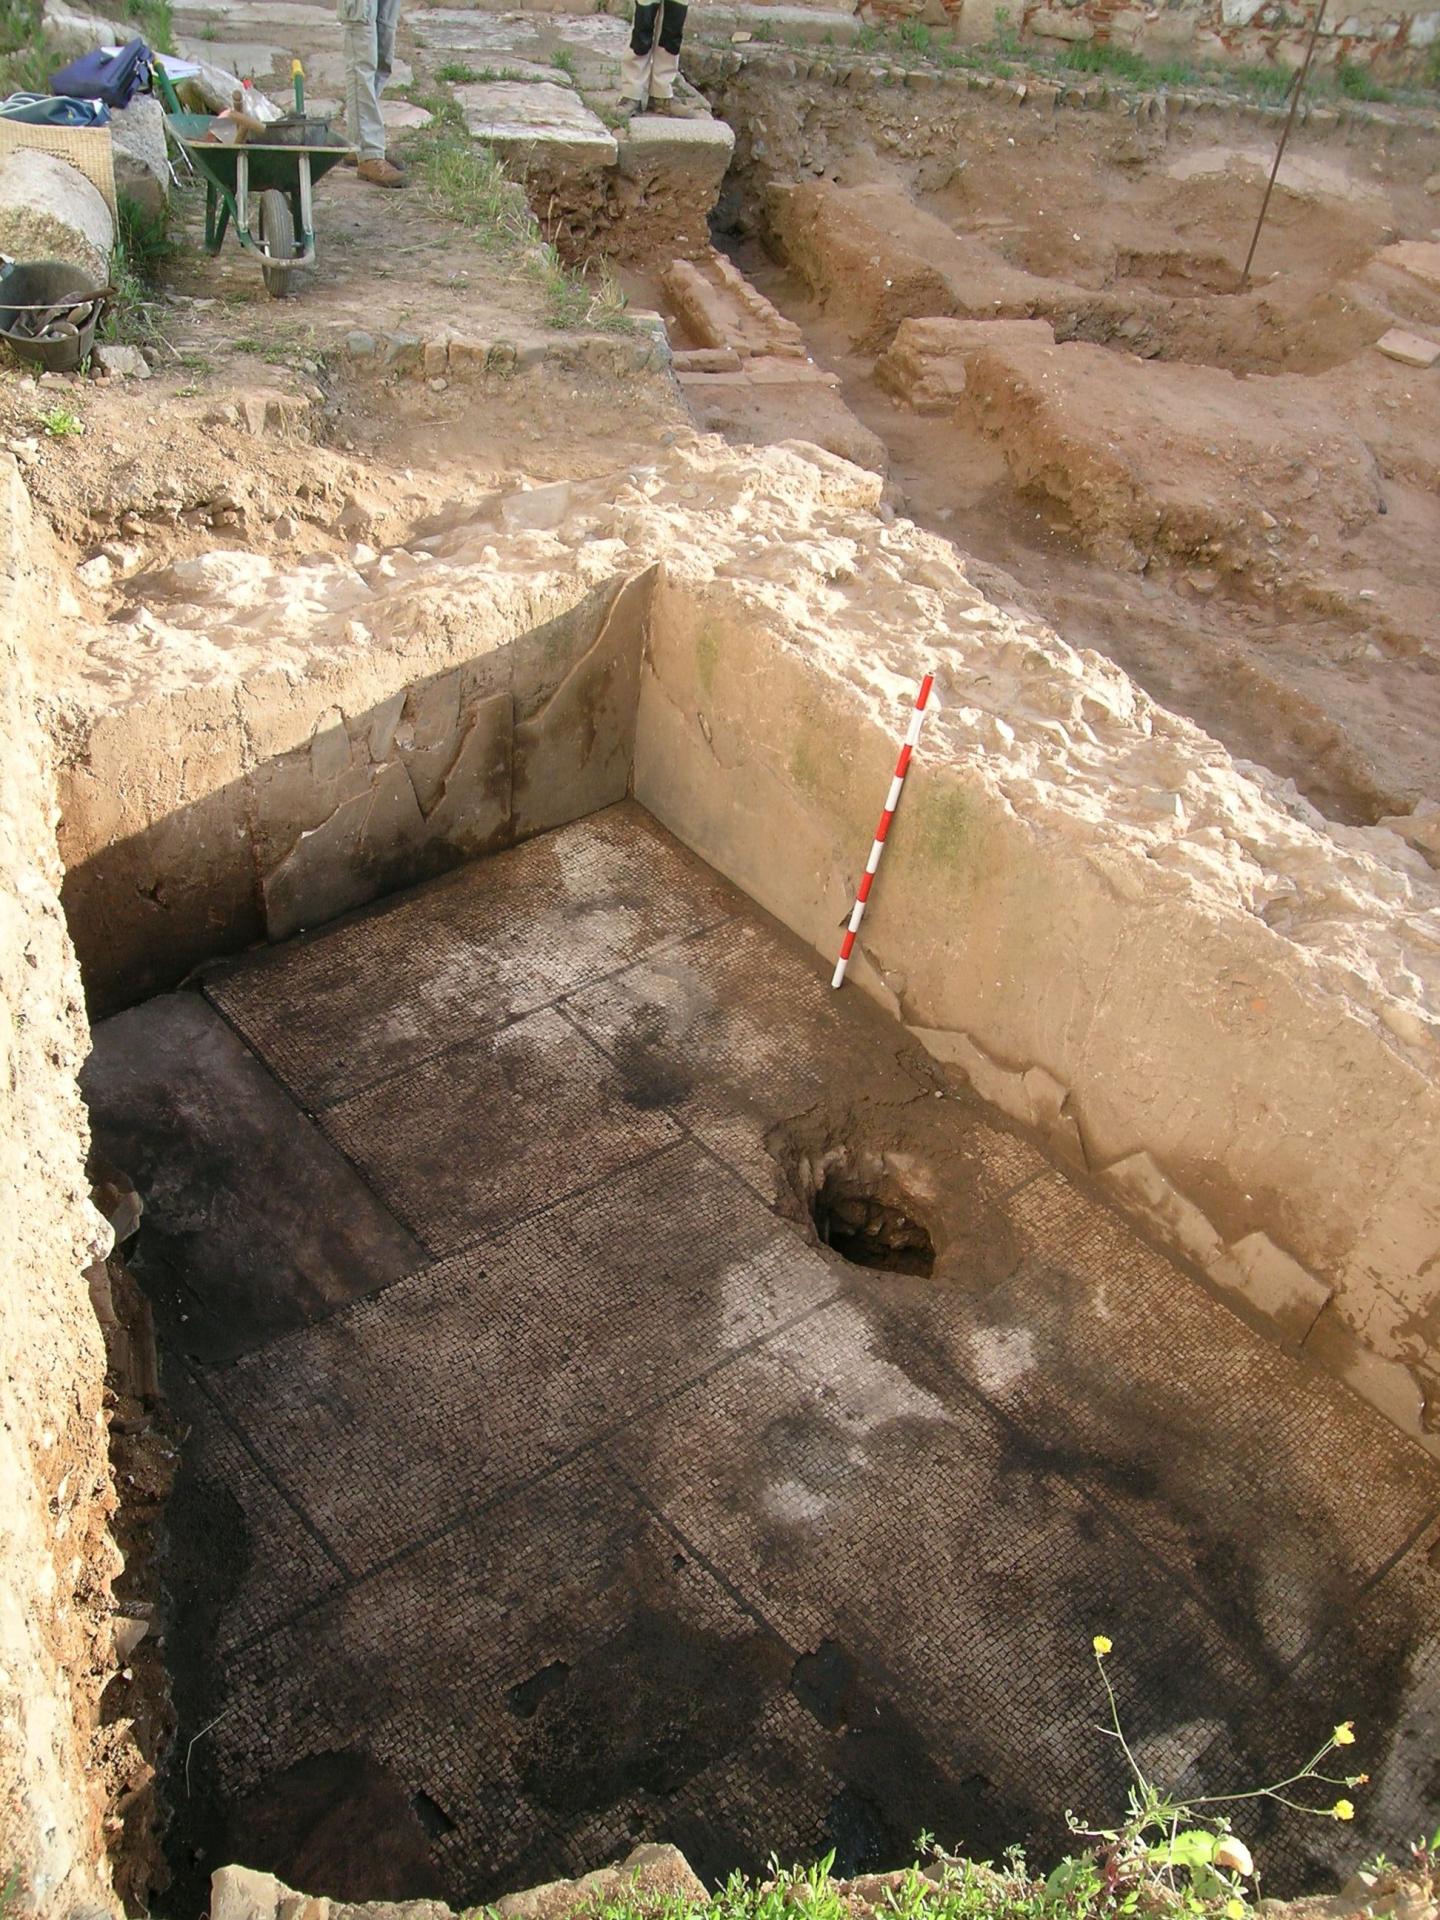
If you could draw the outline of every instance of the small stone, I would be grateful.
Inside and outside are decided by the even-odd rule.
[[[116,1652],[120,1662],[128,1662],[135,1650],[150,1630],[150,1622],[142,1618],[118,1613],[114,1620],[114,1632]]]
[[[274,1876],[236,1865],[216,1869],[211,1878],[210,1920],[275,1920],[281,1888]]]
[[[92,363],[107,377],[147,379],[151,377],[151,368],[140,349],[130,345],[100,344],[92,348]]]
[[[76,575],[86,587],[96,591],[102,590],[111,583],[114,569],[110,560],[103,553],[96,555],[76,567]]]
[[[1208,596],[1216,590],[1219,584],[1219,575],[1211,569],[1191,569],[1186,574],[1186,580],[1193,591],[1203,596]]]
[[[135,572],[144,562],[145,556],[144,549],[134,543],[117,542],[106,543],[101,550],[101,555],[108,560],[117,572],[126,575]]]
[[[1440,171],[1428,177],[1424,183],[1424,191],[1431,196],[1440,195]]]
[[[741,45],[751,42],[754,37],[750,31],[734,31],[730,37],[732,44]],[[1427,191],[1431,189],[1431,183],[1427,183]]]
[[[569,511],[572,490],[568,482],[558,482],[511,494],[501,504],[501,517],[508,528],[549,531],[559,526]]]
[[[1383,355],[1404,365],[1422,369],[1430,368],[1440,357],[1440,343],[1398,328],[1391,328],[1375,343]]]
[[[297,536],[299,531],[299,523],[295,518],[287,514],[281,514],[273,524],[273,532],[277,538],[286,541],[294,540]]]
[[[427,384],[430,391],[440,393],[448,389],[448,379],[441,377],[430,378]]]
[[[352,330],[346,334],[344,341],[344,349],[348,357],[356,359],[373,357],[377,349],[377,344],[374,334],[361,330]]]

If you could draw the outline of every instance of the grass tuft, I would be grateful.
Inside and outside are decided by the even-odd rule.
[[[566,267],[552,243],[545,241],[521,187],[507,177],[495,153],[469,136],[456,102],[450,94],[438,91],[419,102],[432,113],[431,124],[413,136],[409,148],[423,189],[431,205],[471,233],[496,258],[513,264],[540,289],[548,324],[556,328],[630,332],[633,326],[622,290],[607,263],[587,278]]]
[[[1375,103],[1389,102],[1393,97],[1391,90],[1377,81],[1366,67],[1342,59],[1335,68],[1333,77],[1336,88],[1345,98]]]

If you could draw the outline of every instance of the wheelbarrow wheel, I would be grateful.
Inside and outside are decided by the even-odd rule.
[[[275,298],[285,297],[292,289],[296,277],[293,269],[269,263],[294,258],[297,252],[292,212],[288,197],[279,189],[268,189],[259,196],[260,235],[267,257],[262,269],[265,288]]]

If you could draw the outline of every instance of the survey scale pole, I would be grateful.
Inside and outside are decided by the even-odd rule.
[[[1307,78],[1320,28],[1326,10],[1327,0],[1319,0],[1302,64],[1294,84],[1288,113],[1282,132],[1239,284],[1239,291],[1243,293],[1248,286],[1251,268],[1276,180]]]
[[[927,673],[921,683],[908,728],[900,749],[888,796],[878,824],[868,861],[860,881],[854,906],[849,918],[832,980],[832,990],[842,985],[905,779],[928,709],[940,705],[939,697],[934,694],[934,673]]]

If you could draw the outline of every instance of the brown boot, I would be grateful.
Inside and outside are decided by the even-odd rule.
[[[385,157],[361,159],[357,164],[356,171],[358,179],[383,188],[404,188],[408,183],[405,174]]]

